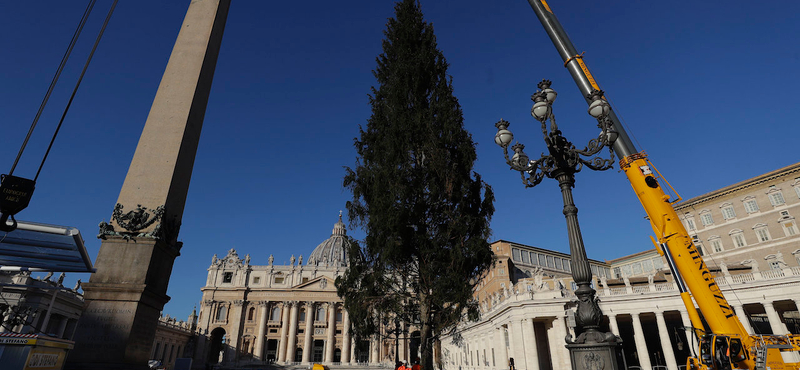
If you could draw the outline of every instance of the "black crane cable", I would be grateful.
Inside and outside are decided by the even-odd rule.
[[[78,80],[71,94],[67,104],[63,112],[56,129],[41,162],[33,181],[36,181],[48,156],[54,142],[59,132],[68,111],[72,103],[88,67],[99,43],[112,15],[118,1],[119,0],[115,0],[110,9],[99,32],[91,51],[85,63]],[[94,3],[96,0],[92,0]]]
[[[72,51],[73,50],[95,4],[97,0],[90,0],[63,57],[39,108],[32,123],[8,175],[12,175],[31,136],[61,74]],[[110,9],[85,64],[62,115],[33,181],[35,182],[38,177],[61,127],[91,60],[112,15],[118,1],[119,0],[115,0]]]
[[[8,175],[12,175],[15,169],[38,121],[61,74],[83,28],[96,1],[97,0],[91,0],[88,5],[71,40],[65,53],[62,57],[61,63],[59,65],[56,72],[35,116],[27,135],[11,168]]]

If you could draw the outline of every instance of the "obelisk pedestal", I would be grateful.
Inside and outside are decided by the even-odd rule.
[[[152,347],[159,315],[169,298],[166,294],[174,260],[179,254],[182,245],[177,239],[201,129],[228,11],[231,0],[192,0],[183,23],[150,111],[110,222],[101,224],[99,238],[104,239],[95,263],[97,271],[84,286],[85,309],[76,329],[75,346],[68,356],[67,369],[146,369]]]

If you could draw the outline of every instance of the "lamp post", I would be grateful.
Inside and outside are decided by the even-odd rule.
[[[395,365],[399,360],[399,345],[400,335],[402,331],[399,321],[397,317],[395,317],[393,322],[394,326],[392,330],[388,330],[388,326],[389,322],[388,318],[384,317],[383,320],[384,327],[387,332],[394,335],[395,339]]]
[[[543,136],[549,155],[542,154],[539,159],[531,160],[524,152],[524,145],[518,142],[512,146],[513,154],[509,159],[508,147],[514,136],[508,129],[510,123],[502,119],[495,124],[498,130],[494,140],[503,150],[506,162],[512,169],[520,172],[522,181],[526,188],[536,186],[546,177],[557,180],[561,190],[571,255],[572,275],[576,285],[577,309],[575,315],[577,339],[573,340],[569,335],[567,341],[573,370],[623,368],[620,349],[621,340],[612,333],[602,333],[599,328],[603,315],[591,284],[591,270],[585,250],[577,217],[577,208],[574,203],[572,193],[575,181],[575,174],[581,171],[584,166],[599,171],[611,169],[614,159],[611,147],[617,136],[608,117],[609,107],[607,102],[601,99],[603,92],[595,89],[588,96],[590,101],[589,114],[596,118],[601,131],[598,137],[590,140],[585,149],[578,149],[563,136],[556,123],[551,107],[558,93],[550,88],[552,81],[544,80],[538,84],[539,90],[530,97],[534,102],[531,112],[532,116],[540,122]],[[596,155],[605,147],[609,148],[610,158],[606,159]],[[548,130],[547,123],[548,119],[551,125]]]

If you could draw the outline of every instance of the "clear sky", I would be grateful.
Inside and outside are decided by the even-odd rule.
[[[329,235],[350,194],[342,187],[343,167],[355,165],[354,139],[369,116],[368,93],[387,18],[394,14],[391,0],[274,2],[238,0],[231,5],[179,237],[185,245],[174,266],[165,313],[184,319],[199,301],[213,253],[223,257],[230,248],[252,256],[252,264],[266,264],[271,253],[278,264],[288,263],[291,254],[306,256]],[[550,5],[622,119],[638,145],[685,199],[797,162],[800,130],[795,113],[800,59],[800,1],[710,1],[680,4],[666,1],[551,1]],[[566,228],[556,182],[548,179],[534,189],[524,189],[517,172],[510,172],[493,140],[496,123],[502,116],[533,158],[545,149],[535,121],[530,117],[530,97],[540,79],[550,79],[559,95],[553,110],[566,137],[580,146],[598,133],[593,118],[527,1],[425,0],[421,4],[426,20],[433,23],[440,48],[449,62],[454,88],[478,151],[476,169],[497,193],[492,240],[503,239],[568,253]],[[40,177],[30,206],[17,219],[79,227],[94,260],[100,245],[97,223],[109,219],[189,1],[140,0],[120,2]],[[86,1],[17,2],[0,3],[0,172],[7,174],[84,8]],[[652,231],[627,181],[616,168],[599,174],[586,169],[578,175],[575,196],[588,256],[597,260],[613,259],[654,247],[647,238]],[[96,9],[14,175],[32,178],[111,1],[101,1]],[[87,275],[69,274],[67,284],[89,279]]]

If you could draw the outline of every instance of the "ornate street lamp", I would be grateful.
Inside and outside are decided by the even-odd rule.
[[[535,187],[546,177],[556,179],[561,190],[564,207],[563,212],[566,218],[571,256],[572,275],[576,285],[577,309],[575,315],[577,339],[567,338],[574,370],[586,369],[623,368],[619,353],[621,340],[612,333],[602,333],[599,329],[603,315],[591,284],[591,270],[585,250],[577,217],[577,208],[573,201],[572,191],[575,181],[575,174],[581,171],[584,166],[593,170],[602,171],[612,168],[614,158],[611,146],[618,136],[608,116],[609,105],[602,97],[603,91],[593,90],[588,97],[591,101],[588,113],[597,119],[601,131],[598,137],[590,140],[585,149],[578,149],[563,136],[557,125],[552,109],[552,105],[557,95],[550,87],[552,81],[544,80],[538,84],[539,90],[530,97],[534,102],[531,112],[532,116],[540,122],[543,136],[549,155],[542,154],[539,159],[531,160],[524,152],[524,145],[518,142],[512,146],[513,155],[509,157],[508,148],[514,137],[508,129],[510,123],[502,119],[495,124],[498,130],[494,141],[502,147],[507,164],[514,170],[519,171],[525,187]],[[609,148],[610,158],[606,159],[596,155],[605,147]],[[550,125],[549,130],[546,123],[549,119]]]

